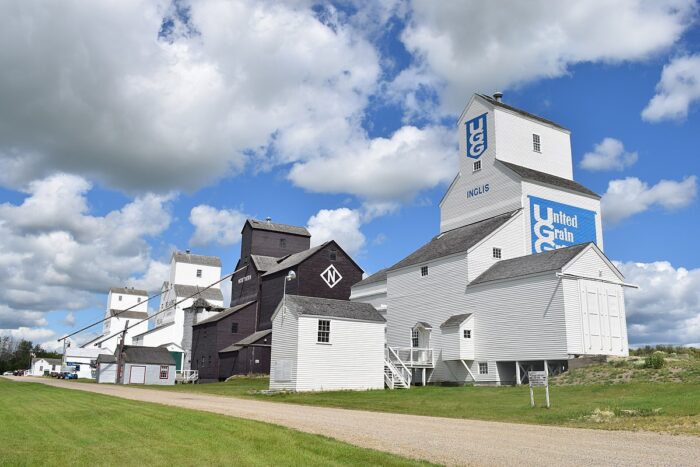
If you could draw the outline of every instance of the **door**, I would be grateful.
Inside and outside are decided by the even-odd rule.
[[[146,366],[131,366],[130,369],[129,384],[145,384],[145,378]]]

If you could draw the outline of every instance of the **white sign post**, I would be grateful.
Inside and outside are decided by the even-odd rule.
[[[548,383],[548,373],[545,371],[528,371],[528,377],[530,393],[530,397],[531,407],[535,407],[533,387],[545,387],[546,395],[546,407],[550,408],[549,386]]]

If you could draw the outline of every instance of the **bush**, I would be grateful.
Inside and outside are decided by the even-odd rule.
[[[646,358],[645,361],[644,367],[647,368],[659,369],[663,367],[665,363],[665,358],[663,352],[656,352]]]

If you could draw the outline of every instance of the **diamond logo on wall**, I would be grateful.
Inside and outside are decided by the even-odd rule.
[[[331,289],[336,285],[342,280],[342,276],[339,272],[334,266],[335,265],[331,265],[321,273],[321,277],[326,283]]]

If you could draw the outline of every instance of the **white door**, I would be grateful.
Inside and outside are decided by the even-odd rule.
[[[584,353],[591,354],[615,354],[623,351],[623,342],[622,338],[623,318],[621,311],[620,298],[615,290],[603,284],[590,281],[580,281],[581,305],[584,345]]]
[[[145,384],[145,378],[146,366],[131,366],[130,371],[129,384]]]

